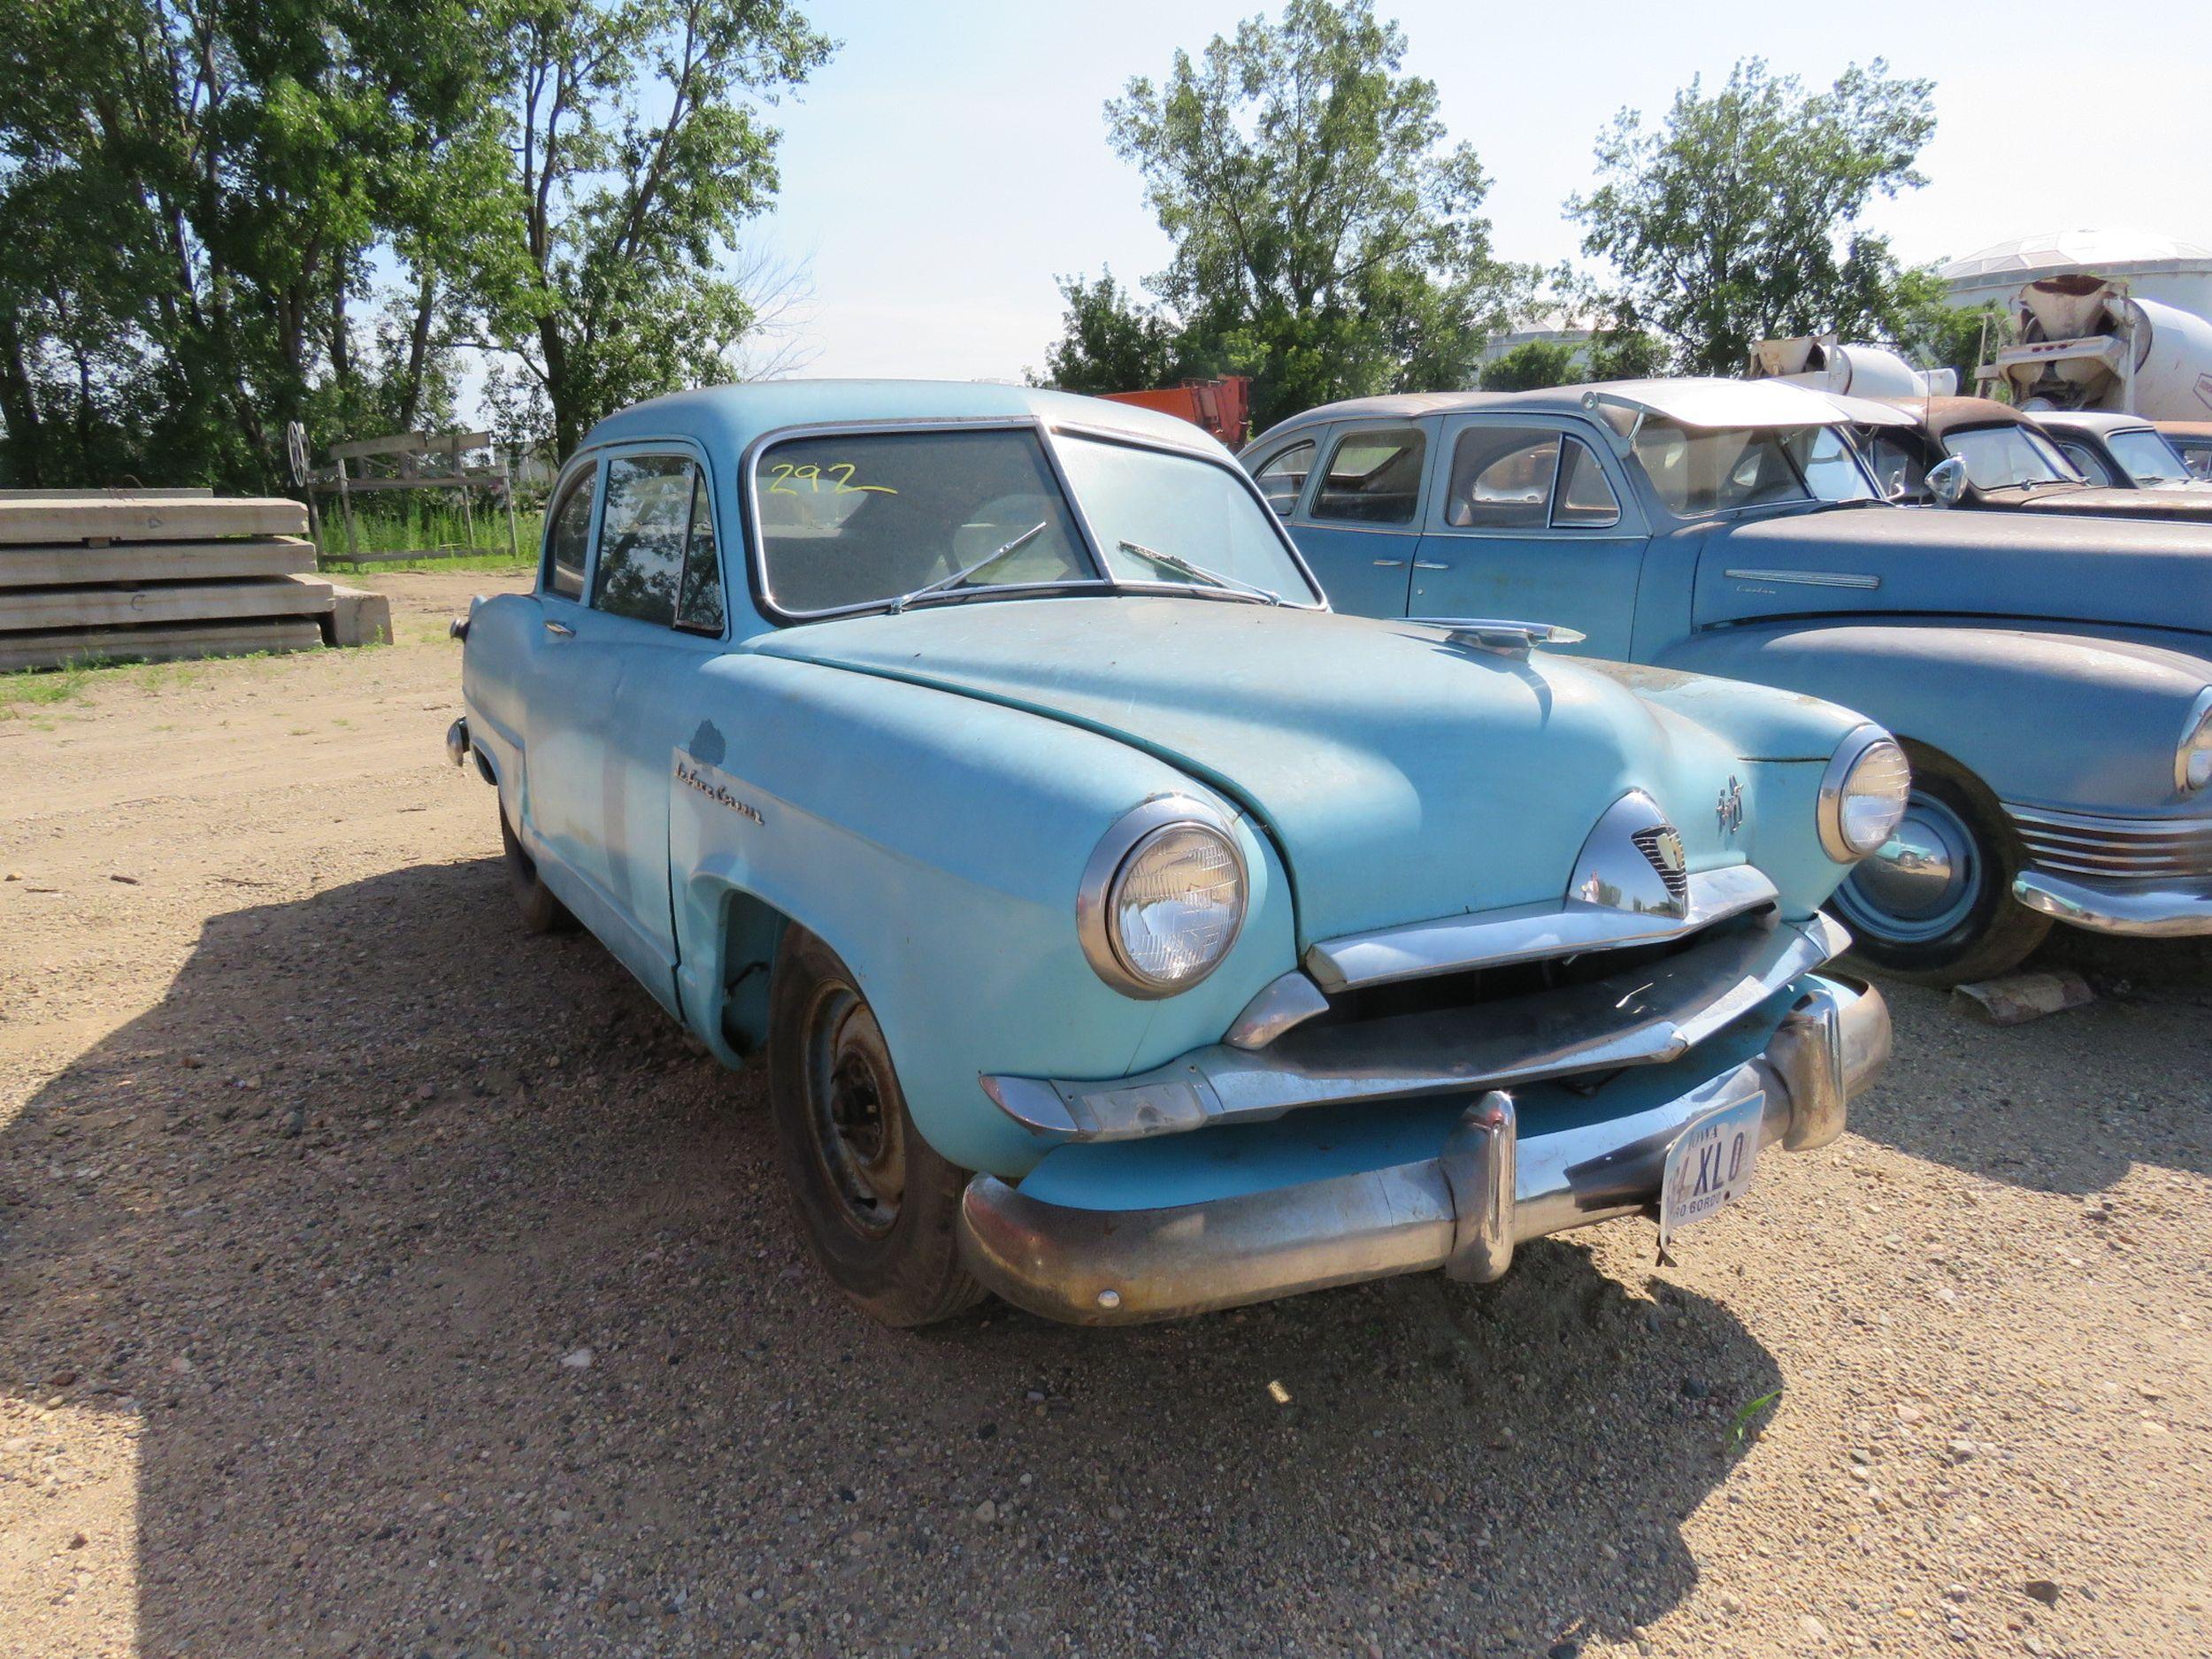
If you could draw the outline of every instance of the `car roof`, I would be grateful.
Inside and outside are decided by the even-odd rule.
[[[1834,406],[1845,419],[1858,426],[1910,426],[1919,424],[1919,416],[1902,402],[1820,390],[1819,394]]]
[[[1585,413],[1601,405],[1657,414],[1694,428],[1839,425],[1846,419],[1822,394],[1793,383],[1772,380],[1747,381],[1696,376],[1572,384],[1517,392],[1463,391],[1398,394],[1340,401],[1308,410],[1280,423],[1262,436],[1268,440],[1297,428],[1343,419],[1409,419],[1474,411],[1516,411],[1534,413]]]
[[[2212,438],[2212,420],[2182,419],[2162,419],[2152,423],[2156,430],[2170,437]]]
[[[950,420],[1033,419],[1086,427],[1225,460],[1229,452],[1199,427],[1179,418],[1126,404],[1054,390],[985,382],[847,379],[794,379],[681,391],[639,403],[609,415],[588,430],[579,450],[606,444],[690,437],[734,455],[764,434],[792,426]]]
[[[2111,411],[2093,411],[2029,410],[2024,411],[2040,426],[2105,434],[2148,426],[2152,424],[2143,417]]]
[[[1988,426],[2022,426],[2030,424],[2018,409],[1993,399],[1959,396],[1883,399],[1882,401],[1913,416],[1926,430],[1939,437],[1954,430]]]

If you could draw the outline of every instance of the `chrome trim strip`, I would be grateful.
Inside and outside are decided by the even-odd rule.
[[[1678,918],[1661,913],[1639,913],[1573,901],[1512,907],[1321,941],[1308,948],[1303,963],[1317,985],[1330,992],[1559,956],[1661,942],[1775,902],[1779,895],[1772,882],[1753,865],[1740,864],[1689,875],[1686,913]]]
[[[2075,879],[2039,868],[2020,872],[2013,884],[2014,897],[2028,908],[2088,931],[2124,937],[2169,938],[2212,934],[2212,879],[2152,885],[2135,880],[2120,885]]]
[[[1880,576],[1869,573],[1778,569],[1730,568],[1724,571],[1726,578],[1791,585],[1870,590],[1878,589],[1882,584]]]
[[[1328,999],[1302,972],[1293,970],[1275,979],[1254,995],[1222,1040],[1226,1045],[1248,1050],[1262,1048],[1304,1020],[1328,1010]]]
[[[1434,1158],[1191,1205],[1143,1210],[1086,1210],[1038,1201],[988,1173],[975,1177],[964,1194],[958,1231],[967,1267],[1001,1297],[1044,1317],[1085,1324],[1122,1324],[1174,1317],[1407,1271],[1461,1267],[1468,1278],[1505,1269],[1517,1243],[1645,1210],[1655,1202],[1669,1148],[1699,1118],[1754,1098],[1763,1100],[1761,1145],[1802,1150],[1823,1144],[1843,1126],[1831,1094],[1839,1075],[1847,1101],[1870,1085],[1889,1056],[1890,1021],[1881,995],[1861,983],[1818,979],[1783,1026],[1806,1033],[1646,1110],[1546,1133],[1525,1133],[1509,1096],[1489,1093],[1473,1103]]]
[[[2034,869],[2063,875],[2117,879],[2191,879],[2212,875],[2212,818],[2113,818],[2006,805],[2004,810],[2020,836]]]
[[[1670,1062],[1849,946],[1848,933],[1823,914],[1799,924],[1755,926],[1702,942],[1663,963],[1581,986],[1488,1003],[1292,1031],[1256,1053],[1224,1043],[1196,1049],[1143,1074],[1098,1081],[985,1077],[985,1093],[1033,1135],[1055,1141],[1113,1141],[1272,1118],[1307,1107],[1523,1084],[1578,1072]]]

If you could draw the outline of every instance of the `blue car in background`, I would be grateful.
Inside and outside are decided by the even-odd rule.
[[[1903,757],[1879,727],[1810,697],[1556,656],[1546,628],[1477,619],[1440,626],[1333,615],[1255,484],[1215,441],[1173,418],[1088,398],[995,386],[798,381],[680,395],[629,408],[596,426],[555,483],[535,591],[479,600],[464,623],[464,703],[449,751],[494,784],[511,883],[532,927],[582,924],[726,1064],[764,1046],[777,1146],[802,1230],[830,1276],[872,1315],[899,1325],[946,1317],[987,1289],[1052,1318],[1101,1323],[1169,1317],[1420,1268],[1494,1279],[1525,1240],[1617,1216],[1653,1215],[1665,1238],[1741,1194],[1763,1149],[1822,1146],[1888,1054],[1889,1020],[1878,994],[1821,970],[1848,941],[1820,906],[1903,810]]]
[[[1861,708],[1899,736],[1913,763],[1911,802],[1894,835],[1854,872],[1834,902],[1868,962],[1934,984],[1984,978],[2022,961],[2056,920],[2112,934],[2166,937],[2212,932],[2212,527],[2069,515],[1993,514],[1888,504],[1847,437],[1837,401],[1789,383],[1678,380],[1366,399],[1317,408],[1263,434],[1241,455],[1338,609],[1376,617],[1494,613],[1562,625],[1586,636],[1575,649],[1609,658],[1766,684]]]

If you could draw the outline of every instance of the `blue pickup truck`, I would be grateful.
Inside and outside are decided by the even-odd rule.
[[[946,1317],[987,1289],[1049,1317],[1099,1323],[1169,1317],[1420,1268],[1494,1279],[1525,1240],[1612,1217],[1651,1215],[1666,1238],[1742,1195],[1763,1152],[1822,1146],[1888,1054],[1889,1020],[1877,992],[1823,968],[1848,941],[1821,905],[1904,810],[1904,757],[1878,726],[1811,697],[1556,655],[1551,629],[1491,619],[1436,626],[1333,615],[1254,483],[1213,439],[1166,415],[1057,394],[979,385],[800,381],[681,395],[629,408],[596,426],[556,480],[534,590],[477,602],[468,618],[452,758],[494,783],[509,875],[531,927],[585,926],[726,1064],[764,1047],[778,1148],[802,1231],[831,1277],[870,1313],[898,1325]]]
[[[2212,933],[2212,528],[2074,515],[1984,513],[1890,504],[1870,475],[1835,399],[1786,382],[1678,380],[1358,400],[1311,410],[1262,434],[1241,455],[1338,609],[1375,617],[1504,614],[1574,628],[1593,656],[1767,684],[1860,708],[1899,735],[1914,766],[1910,804],[1895,834],[1851,876],[1834,901],[1866,961],[1937,984],[1990,976],[2023,960],[2056,920],[2113,934],[2154,936]]]

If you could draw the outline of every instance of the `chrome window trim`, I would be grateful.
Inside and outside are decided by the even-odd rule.
[[[1077,932],[1087,959],[1102,981],[1123,994],[1141,1000],[1163,1000],[1191,989],[1209,978],[1233,953],[1250,905],[1249,871],[1232,821],[1217,809],[1193,796],[1168,793],[1152,797],[1125,812],[1104,832],[1087,861],[1075,898]],[[1173,984],[1162,984],[1145,978],[1126,962],[1110,917],[1114,881],[1137,849],[1161,832],[1180,826],[1196,826],[1217,834],[1228,847],[1236,867],[1242,900],[1229,938],[1212,964],[1193,978]]]
[[[1442,476],[1432,480],[1421,519],[1424,535],[1463,540],[1521,541],[1538,537],[1579,542],[1644,542],[1658,532],[1653,517],[1643,506],[1631,456],[1624,457],[1600,436],[1610,431],[1572,411],[1515,408],[1448,411],[1441,419]],[[1590,526],[1550,524],[1548,503],[1546,524],[1514,530],[1450,526],[1447,520],[1450,460],[1463,434],[1472,428],[1502,426],[1548,431],[1583,442],[1616,498],[1617,517],[1610,524]]]
[[[572,457],[566,468],[557,477],[542,524],[536,597],[541,600],[552,599],[587,609],[595,571],[598,536],[603,503],[604,484],[603,449],[595,449]],[[580,573],[581,592],[573,596],[554,591],[549,585],[552,567],[551,541],[558,514],[580,474],[588,468],[591,473],[592,504],[585,532],[584,561]]]
[[[1305,611],[1327,611],[1325,593],[1248,473],[1233,461],[1203,451],[1071,421],[1052,421],[1041,415],[924,417],[796,423],[769,429],[752,439],[740,454],[737,470],[741,521],[747,543],[746,567],[751,598],[763,618],[780,626],[884,612],[895,596],[813,611],[789,611],[777,603],[770,581],[755,473],[763,452],[779,443],[802,438],[844,435],[893,435],[910,433],[990,431],[1029,432],[1035,436],[1095,573],[1087,578],[989,586],[975,589],[975,597],[1079,592],[1103,595],[1119,592],[1159,594],[1251,603],[1250,595],[1194,583],[1140,582],[1117,579],[1106,559],[1085,505],[1066,474],[1056,438],[1062,433],[1214,465],[1236,476],[1315,597],[1310,603],[1285,598],[1283,604]]]
[[[1545,529],[1551,532],[1575,534],[1585,531],[1600,534],[1617,531],[1624,522],[1624,511],[1619,490],[1606,472],[1596,448],[1575,432],[1563,429],[1559,434],[1558,455]],[[1562,503],[1560,487],[1565,474],[1566,447],[1570,442],[1578,444],[1595,467],[1613,502],[1612,518],[1601,522],[1584,524],[1562,524],[1557,518]]]
[[[1827,765],[1819,786],[1816,807],[1817,831],[1824,851],[1836,863],[1852,865],[1869,855],[1852,849],[1842,834],[1840,821],[1841,790],[1853,770],[1870,749],[1886,741],[1893,745],[1896,741],[1885,728],[1870,722],[1855,728],[1847,733]]]
[[[1303,964],[1320,989],[1332,993],[1487,967],[1494,967],[1572,954],[1662,942],[1694,933],[1720,921],[1773,905],[1779,897],[1773,881],[1751,864],[1733,864],[1690,874],[1685,913],[1635,912],[1571,901],[1540,902],[1426,921],[1316,941],[1304,953]]]
[[[580,603],[597,614],[701,640],[726,640],[730,628],[728,586],[712,496],[711,464],[703,443],[691,437],[672,435],[657,438],[622,440],[599,446],[593,451],[602,465],[590,547],[590,567],[584,597]],[[695,487],[705,483],[710,526],[716,536],[718,578],[724,588],[724,627],[712,632],[686,626],[675,620],[673,610],[669,622],[662,624],[604,609],[597,602],[600,545],[612,461],[619,459],[651,458],[655,457],[682,459],[694,469]],[[686,562],[688,558],[689,522],[687,518],[685,536]],[[678,599],[680,603],[682,572],[680,566]]]

